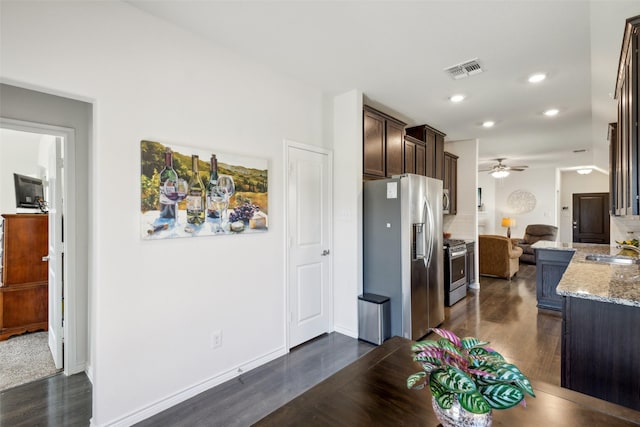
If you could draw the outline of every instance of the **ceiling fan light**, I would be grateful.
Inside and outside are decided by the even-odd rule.
[[[592,171],[592,169],[588,168],[580,168],[582,169],[577,169],[577,173],[582,175],[586,175],[591,173]]]
[[[492,172],[491,171],[491,176],[495,178],[504,178],[508,176],[509,175],[509,171],[505,170],[497,170]]]

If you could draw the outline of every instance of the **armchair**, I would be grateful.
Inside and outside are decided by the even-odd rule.
[[[505,236],[495,235],[478,235],[479,265],[479,275],[500,277],[506,279],[510,279],[519,271],[519,259],[522,254],[522,248],[514,246],[511,240]]]
[[[531,224],[526,227],[524,237],[521,239],[512,239],[516,245],[523,249],[523,253],[520,259],[523,263],[535,264],[535,250],[530,246],[540,240],[555,241],[556,239],[558,228],[552,225],[538,224]]]

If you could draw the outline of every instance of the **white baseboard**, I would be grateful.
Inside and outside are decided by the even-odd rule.
[[[206,380],[177,392],[116,420],[107,423],[105,426],[124,427],[133,425],[199,394],[214,387],[286,354],[287,352],[286,347],[280,347],[268,353],[239,365],[235,366],[228,370]],[[91,419],[91,427],[98,427]]]
[[[354,331],[353,329],[341,327],[342,326],[335,325],[334,328],[335,332],[337,332],[350,337],[353,338],[357,339],[358,337],[358,331],[356,330]]]

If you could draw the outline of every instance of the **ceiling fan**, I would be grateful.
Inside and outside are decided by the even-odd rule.
[[[498,178],[503,178],[509,175],[510,171],[522,171],[529,167],[524,165],[516,166],[509,166],[502,163],[502,162],[507,159],[503,158],[493,159],[499,162],[488,169],[482,169],[478,172],[489,172],[493,177]]]

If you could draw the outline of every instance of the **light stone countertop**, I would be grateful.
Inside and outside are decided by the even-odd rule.
[[[609,245],[577,243],[547,242],[540,241],[531,246],[535,248],[542,249],[571,251],[575,252],[567,269],[563,275],[557,287],[557,293],[561,295],[631,306],[640,307],[640,265],[621,265],[601,263],[584,259],[589,254],[617,255],[621,249]]]

